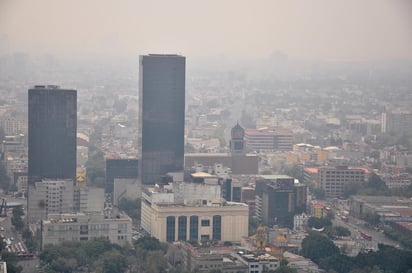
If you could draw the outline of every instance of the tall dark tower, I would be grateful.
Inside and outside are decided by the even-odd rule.
[[[77,119],[77,94],[76,90],[71,90],[61,89],[57,86],[36,86],[28,91],[28,171],[29,185],[44,178],[51,179],[72,179],[75,183],[76,175],[76,141]]]
[[[141,169],[140,176],[143,184],[153,184],[160,181],[161,176],[169,172],[183,171],[184,155],[184,132],[185,110],[185,57],[178,55],[169,55],[151,54],[149,55],[140,56],[139,83],[139,147],[141,155]]]

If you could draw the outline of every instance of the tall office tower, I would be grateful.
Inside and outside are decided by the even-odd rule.
[[[148,55],[140,56],[139,83],[139,146],[141,161],[140,175],[142,184],[153,184],[160,181],[161,176],[169,172],[183,171],[184,153],[184,132],[185,110],[185,57],[178,55],[167,55],[152,54]]]
[[[61,89],[57,86],[36,86],[28,91],[28,181],[30,185],[43,179],[72,179],[74,183],[76,177],[76,140],[77,118],[77,94],[76,90],[71,90]]]

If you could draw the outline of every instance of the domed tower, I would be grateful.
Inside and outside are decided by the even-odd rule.
[[[245,130],[237,123],[231,130],[230,150],[232,154],[235,154],[244,153],[244,149],[245,145],[244,144],[244,140]]]

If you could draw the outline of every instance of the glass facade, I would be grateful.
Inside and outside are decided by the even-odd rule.
[[[114,178],[138,178],[138,159],[106,159],[106,187],[105,189],[107,193],[113,192]]]
[[[143,184],[154,184],[159,182],[162,176],[169,172],[182,171],[184,160],[184,135],[185,113],[185,57],[178,55],[169,55],[151,54],[149,55],[140,56],[139,85],[139,133],[138,141],[141,152],[141,179]]]
[[[44,178],[55,179],[71,179],[75,182],[76,176],[76,144],[77,122],[77,91],[61,89],[57,86],[36,86],[28,91],[28,173],[29,183],[31,184]]]
[[[190,216],[190,241],[197,241],[198,239],[198,231],[199,221],[198,216]]]
[[[214,240],[221,240],[221,233],[222,219],[221,215],[214,215],[213,218],[213,232],[212,236]]]
[[[175,240],[175,216],[169,216],[167,217],[166,232],[166,241],[169,242],[174,242]]]
[[[178,219],[178,240],[181,241],[186,241],[187,239],[187,217],[185,216],[179,216]]]

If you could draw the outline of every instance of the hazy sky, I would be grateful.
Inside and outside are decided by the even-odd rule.
[[[132,56],[145,53],[179,53],[189,56],[225,55],[230,56],[260,57],[267,56],[276,51],[280,51],[295,57],[313,58],[327,60],[412,59],[412,0],[406,0],[278,0],[162,0],[143,1],[139,0],[0,0],[0,35],[7,35],[10,51],[26,51],[32,53],[46,53],[84,55]]]

